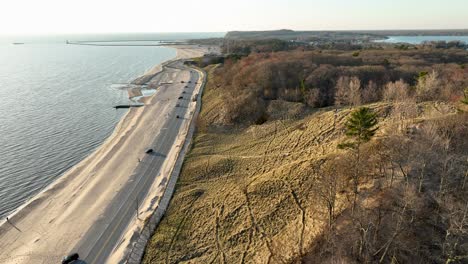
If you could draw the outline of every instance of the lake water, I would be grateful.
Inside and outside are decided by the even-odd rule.
[[[427,41],[462,41],[466,43],[468,43],[468,36],[389,36],[388,39],[376,41],[378,42],[393,43],[403,43],[416,44],[420,44]]]
[[[66,45],[64,40],[176,40],[211,37],[222,37],[223,33],[198,33],[194,34],[129,34],[65,36],[0,36],[0,145],[1,149],[0,162],[0,217],[4,217],[92,152],[97,147],[111,134],[115,126],[124,114],[125,110],[115,110],[113,106],[120,103],[129,103],[125,92],[116,88],[122,83],[128,83],[154,66],[174,57],[177,53],[174,49],[152,46],[110,47]],[[24,42],[24,45],[13,45],[12,42]]]

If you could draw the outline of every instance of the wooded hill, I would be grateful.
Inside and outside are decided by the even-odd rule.
[[[147,247],[143,263],[467,263],[468,249],[468,88],[467,52],[463,50],[391,50],[341,51],[297,51],[270,53],[255,53],[243,58],[232,57],[223,64],[207,66],[209,81],[202,99],[203,104],[193,148],[187,156],[171,205]]]
[[[285,29],[281,30],[261,31],[231,31],[227,33],[225,37],[226,39],[249,40],[274,39],[285,40],[314,40],[318,39],[337,40],[352,40],[350,39],[359,40],[368,40],[385,38],[388,36],[468,36],[468,29],[458,29],[436,30],[348,30],[326,31],[297,31]]]

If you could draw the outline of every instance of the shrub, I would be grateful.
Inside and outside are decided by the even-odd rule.
[[[419,99],[423,101],[428,100],[432,100],[436,98],[441,87],[441,82],[439,78],[439,76],[437,72],[433,71],[432,73],[423,73],[419,75],[418,81],[416,87],[416,94],[418,98]]]
[[[464,104],[468,104],[468,87],[464,89],[464,96],[462,100],[462,101]]]

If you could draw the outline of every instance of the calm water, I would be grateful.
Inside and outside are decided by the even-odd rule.
[[[379,41],[379,42],[396,43],[420,44],[426,41],[462,41],[466,43],[468,43],[468,36],[390,36],[388,39]]]
[[[109,136],[125,111],[112,109],[115,104],[129,102],[123,90],[118,90],[114,84],[128,83],[154,66],[175,56],[175,50],[161,47],[107,47],[66,45],[64,40],[107,40],[112,39],[145,40],[177,40],[181,39],[223,36],[219,34],[145,34],[123,35],[44,36],[0,37],[0,145],[1,149],[0,162],[0,217],[7,215],[62,174],[89,154]],[[12,45],[11,42],[24,42],[24,45]]]

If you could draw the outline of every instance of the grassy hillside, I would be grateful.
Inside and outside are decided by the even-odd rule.
[[[333,128],[333,112],[323,111],[300,121],[280,121],[252,127],[247,130],[201,132],[197,134],[193,148],[186,160],[171,206],[151,242],[145,260],[149,263],[169,262],[174,263],[185,260],[189,260],[199,263],[206,263],[224,261],[228,263],[268,259],[273,252],[281,250],[281,254],[275,257],[290,258],[298,254],[300,246],[303,250],[312,237],[301,238],[301,234],[320,231],[321,220],[311,216],[315,204],[311,190],[314,180],[311,176],[311,165],[336,147],[339,132]],[[203,98],[203,107],[201,119],[209,119],[217,114],[220,96],[213,85],[209,85]],[[347,111],[342,111],[337,119],[341,120]],[[319,122],[327,120],[332,122]]]
[[[393,237],[392,225],[388,223],[389,229],[380,228],[371,248],[366,244],[352,244],[365,240],[360,239],[361,229],[356,227],[356,222],[375,219],[364,213],[378,208],[386,208],[384,214],[390,222],[389,209],[403,197],[397,190],[408,190],[414,184],[407,179],[418,172],[408,155],[405,161],[395,147],[407,140],[424,144],[414,138],[422,138],[426,127],[436,127],[433,136],[438,135],[442,127],[452,127],[456,133],[451,137],[450,150],[452,161],[449,184],[445,185],[446,192],[455,185],[461,187],[467,157],[465,141],[467,119],[465,105],[429,101],[416,104],[403,102],[374,103],[367,106],[377,113],[380,128],[375,138],[364,146],[362,177],[360,181],[358,208],[351,217],[350,210],[352,157],[349,150],[341,150],[336,147],[346,139],[345,130],[346,119],[354,109],[350,107],[312,109],[299,102],[289,102],[279,99],[266,101],[263,107],[268,117],[259,125],[235,126],[219,122],[226,104],[224,89],[217,84],[214,67],[210,67],[208,84],[203,97],[203,106],[193,147],[187,157],[170,207],[146,249],[144,263],[244,263],[337,262],[337,256],[345,263],[378,261],[381,257],[385,263],[404,258],[392,242],[387,246],[387,238]],[[438,189],[441,176],[429,174],[424,182],[424,197],[438,196],[431,191]],[[327,190],[331,178],[336,179],[333,211],[330,218]],[[466,200],[466,190],[464,185],[462,190],[457,189],[462,198],[452,195],[452,191],[444,198],[457,200],[451,204],[458,206]],[[405,258],[428,260],[428,255],[416,253]],[[408,224],[410,229],[428,230],[426,225],[413,226]],[[466,236],[462,236],[462,253],[466,246]],[[392,241],[406,241],[397,234]],[[428,165],[426,170],[434,173],[438,171]],[[437,218],[431,227],[440,227]],[[423,153],[435,151],[435,145],[432,150],[419,151]],[[448,215],[440,209],[440,217]],[[380,206],[384,200],[391,205]],[[438,255],[445,257],[450,254],[443,252]],[[457,247],[452,254],[460,255]],[[461,230],[465,230],[466,224],[462,222]],[[367,227],[360,226],[365,230],[374,230]],[[357,239],[346,240],[346,236]],[[362,248],[370,251],[366,255]],[[369,257],[377,251],[373,259]]]

